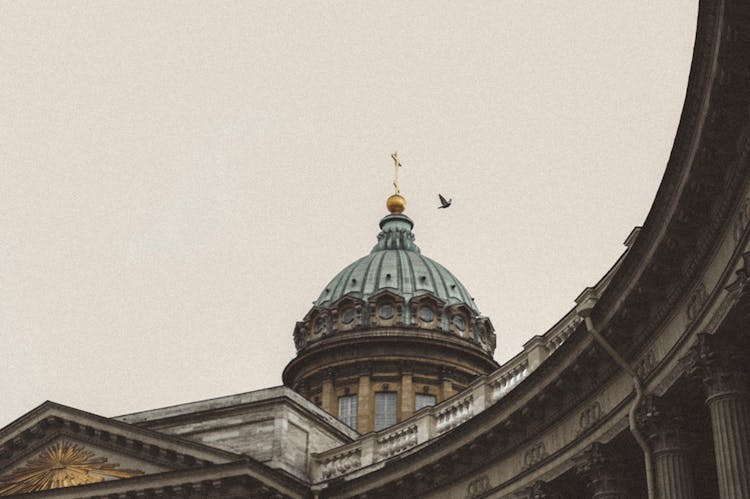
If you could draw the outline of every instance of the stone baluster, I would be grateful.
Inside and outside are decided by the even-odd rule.
[[[656,485],[659,499],[696,499],[691,464],[689,458],[689,441],[683,415],[678,413],[674,408],[674,404],[667,404],[656,397],[650,397],[639,419],[650,441],[654,461]]]
[[[601,443],[596,443],[576,458],[578,472],[584,477],[592,494],[592,499],[628,499],[629,497],[624,463]]]
[[[702,333],[691,352],[691,357],[694,373],[699,374],[706,389],[706,403],[710,410],[720,499],[750,499],[750,395],[748,391],[747,356],[743,350],[726,338],[720,336]]]

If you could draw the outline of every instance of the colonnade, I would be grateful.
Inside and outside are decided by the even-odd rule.
[[[746,351],[721,336],[701,334],[689,357],[685,359],[690,374],[699,378],[704,390],[701,395],[710,413],[710,432],[713,440],[717,486],[720,499],[750,499],[750,385],[749,381],[750,359]],[[691,444],[691,435],[696,429],[689,429],[687,409],[674,402],[668,404],[662,399],[650,397],[639,418],[641,428],[649,440],[653,459],[657,499],[699,499],[696,494],[696,480],[705,479],[695,474],[691,462],[697,451]],[[585,481],[591,499],[634,499],[640,496],[634,490],[632,465],[628,467],[623,456],[618,454],[615,446],[595,443],[574,459],[576,475]],[[553,481],[536,483],[515,495],[519,499],[563,499]],[[646,488],[639,485],[638,490]]]

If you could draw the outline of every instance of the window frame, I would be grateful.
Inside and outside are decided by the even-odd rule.
[[[416,393],[415,396],[415,412],[425,407],[437,405],[437,396],[427,393]],[[427,397],[431,398],[432,403],[420,405],[420,397],[428,398]]]
[[[357,430],[358,410],[358,398],[357,394],[350,394],[338,397],[338,419],[352,429]],[[348,402],[348,406],[346,409],[348,413],[344,413],[342,410]]]
[[[373,426],[375,431],[379,431],[390,427],[398,422],[398,397],[396,391],[380,391],[375,393]],[[379,404],[382,408],[379,415]],[[379,400],[383,402],[380,405]]]

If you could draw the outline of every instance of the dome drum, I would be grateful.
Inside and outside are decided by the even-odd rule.
[[[451,366],[473,378],[486,373],[497,367],[497,363],[483,352],[460,339],[439,332],[395,327],[396,328],[383,328],[377,331],[367,330],[354,331],[344,336],[330,336],[302,350],[286,367],[283,375],[284,383],[290,386],[332,367],[346,365],[370,366],[376,362],[397,360],[406,364],[420,362],[442,367]]]
[[[396,394],[396,419],[400,421],[412,415],[418,407],[414,406],[418,394],[431,396],[434,403],[439,403],[463,390],[478,377],[497,369],[498,365],[490,356],[462,339],[441,332],[415,328],[385,327],[376,329],[363,329],[340,335],[331,335],[302,350],[286,367],[283,374],[284,384],[292,388],[330,413],[341,417],[340,404],[345,397],[355,397],[357,401],[357,423],[347,423],[363,434],[378,428],[376,424],[375,398],[384,393]]]

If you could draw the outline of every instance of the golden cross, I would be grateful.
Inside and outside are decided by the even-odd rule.
[[[398,184],[398,172],[400,167],[402,166],[400,162],[399,163],[398,154],[396,150],[391,156],[394,161],[394,163],[395,175],[393,184],[395,189],[395,194],[400,194],[400,190]]]

